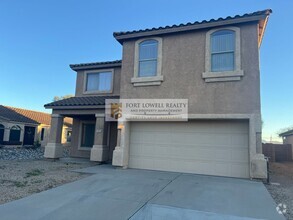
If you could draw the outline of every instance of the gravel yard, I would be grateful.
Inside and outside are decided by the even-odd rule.
[[[70,172],[70,170],[79,169],[94,165],[90,162],[76,163],[72,162],[52,161],[41,159],[43,160],[0,160],[0,204],[25,197],[29,195],[43,191],[60,185],[80,179],[89,175],[85,174],[82,174],[74,172]]]
[[[4,148],[0,148],[0,160],[19,160],[38,159],[43,159],[44,157],[44,148],[42,147],[36,148],[32,148],[18,147],[20,148],[12,147],[2,147]],[[68,157],[70,148],[68,147],[64,147],[63,152],[63,157]]]
[[[270,169],[271,185],[266,185],[267,188],[270,193],[277,204],[281,203],[286,205],[287,207],[286,211],[285,216],[288,219],[293,220],[293,162],[284,162],[280,163],[270,163]],[[278,184],[274,183],[279,183],[279,186]]]

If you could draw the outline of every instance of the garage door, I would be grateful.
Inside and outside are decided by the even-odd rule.
[[[244,121],[190,121],[188,122],[132,122],[130,128],[130,150],[129,167],[134,168],[169,171],[192,173],[223,176],[249,178],[249,172],[248,129],[248,123]]]

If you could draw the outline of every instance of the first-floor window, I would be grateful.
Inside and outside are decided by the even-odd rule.
[[[20,137],[21,129],[19,126],[15,125],[16,126],[11,127],[10,132],[9,141],[13,141],[17,142],[20,141]]]
[[[88,148],[92,148],[94,143],[95,126],[95,123],[83,123],[82,126],[82,132],[81,143],[81,147]]]

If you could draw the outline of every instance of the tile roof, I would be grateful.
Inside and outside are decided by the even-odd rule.
[[[252,20],[252,18],[255,18],[255,20],[263,18],[263,19],[271,13],[272,13],[272,9],[265,9],[267,10],[257,11],[252,13],[248,13],[241,15],[230,16],[223,18],[221,17],[217,19],[206,20],[193,22],[194,23],[188,22],[190,23],[168,26],[160,27],[156,28],[144,29],[128,31],[114,32],[113,35],[120,43],[123,42],[123,39],[132,38],[137,37],[137,34],[154,35],[164,34],[168,33],[184,31],[190,30],[194,29],[205,28],[218,25],[218,24],[225,25],[232,21],[233,22],[246,22]]]
[[[49,125],[51,124],[51,114],[37,111],[30,110],[19,108],[7,106],[4,106],[9,109],[10,109],[15,112],[38,123],[38,124],[42,124]],[[68,125],[66,126],[71,126],[72,124],[72,119],[70,118],[64,118],[64,124]]]
[[[120,60],[115,60],[113,61],[96,62],[87,63],[73,64],[70,65],[70,67],[71,69],[76,70],[86,69],[101,68],[110,67],[119,66],[117,67],[121,66],[122,61]]]
[[[46,104],[45,106],[46,108],[63,107],[84,106],[90,106],[105,105],[105,100],[108,99],[119,99],[119,96],[85,96],[83,97],[73,97]]]
[[[24,123],[34,124],[38,125],[39,123],[36,121],[17,112],[12,109],[2,105],[0,105],[0,117],[9,121],[12,121]]]

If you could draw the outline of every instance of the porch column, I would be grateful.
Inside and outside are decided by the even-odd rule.
[[[105,122],[105,118],[98,115],[96,115],[96,122],[95,131],[94,144],[92,149],[91,150],[90,160],[92,161],[103,162],[108,160],[109,159],[109,155],[108,136],[108,129],[109,123],[107,122]]]
[[[49,139],[47,145],[45,146],[45,150],[44,157],[47,158],[58,158],[62,157],[63,153],[63,147],[61,143],[62,131],[63,125],[63,121],[64,117],[58,114],[52,114],[51,117],[51,122]]]
[[[116,166],[120,166],[124,168],[127,168],[128,166],[129,154],[129,142],[130,126],[129,122],[125,121],[121,122],[118,122],[118,128],[117,141],[117,145],[113,153],[112,165]]]
[[[255,115],[251,115],[249,122],[250,150],[250,176],[251,178],[255,178],[266,179],[267,177],[267,162],[265,159],[264,155],[262,154],[261,135],[261,118],[260,114],[253,114]]]

